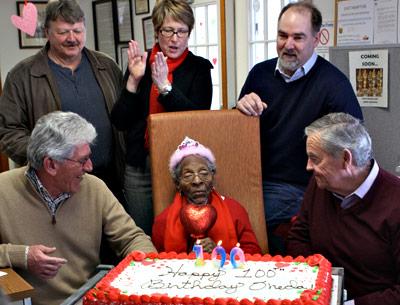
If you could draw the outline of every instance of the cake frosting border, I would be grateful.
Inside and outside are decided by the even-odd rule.
[[[146,259],[195,259],[195,255],[193,252],[189,254],[183,253],[167,252],[155,253],[145,253],[138,251],[134,251],[127,256],[92,288],[85,295],[83,299],[83,305],[133,305],[168,304],[179,305],[181,304],[188,305],[192,304],[197,305],[329,305],[331,296],[332,279],[331,274],[332,269],[331,264],[326,258],[319,254],[312,255],[307,257],[300,256],[295,258],[288,256],[283,257],[279,255],[274,256],[257,254],[253,255],[245,254],[246,261],[266,261],[290,263],[294,262],[307,263],[311,266],[318,266],[319,269],[314,290],[306,290],[301,293],[300,297],[294,300],[279,300],[271,299],[266,302],[262,300],[258,299],[254,302],[247,299],[238,300],[231,298],[218,298],[214,299],[210,298],[188,297],[181,298],[155,294],[153,295],[129,295],[121,294],[118,288],[110,286],[111,282],[129,265],[131,261],[142,261]],[[211,256],[207,253],[204,253],[204,260],[210,260]],[[229,259],[229,254],[226,258]]]

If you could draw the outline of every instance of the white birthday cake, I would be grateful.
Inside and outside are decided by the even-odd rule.
[[[204,264],[200,266],[195,264],[195,255],[191,254],[162,253],[158,254],[152,253],[146,255],[139,252],[133,252],[111,271],[92,289],[84,297],[83,305],[106,305],[153,304],[240,305],[328,305],[330,300],[332,283],[331,276],[331,264],[322,256],[317,254],[306,258],[302,257],[297,258],[265,255],[246,255],[245,263],[238,268],[234,268],[228,257],[227,262],[221,267],[206,254],[204,258]]]

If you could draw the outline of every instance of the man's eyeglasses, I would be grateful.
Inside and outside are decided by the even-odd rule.
[[[191,183],[195,179],[196,175],[200,180],[204,182],[209,180],[211,177],[211,172],[207,170],[202,170],[199,172],[188,172],[184,173],[181,177],[181,180],[187,183]]]
[[[187,30],[180,29],[176,31],[173,30],[175,29],[169,28],[162,28],[164,29],[160,29],[160,31],[161,35],[167,38],[171,38],[174,34],[176,34],[178,38],[184,38],[188,37],[189,31]]]
[[[68,158],[64,158],[64,160],[70,161],[72,162],[79,163],[82,167],[89,161],[91,156],[89,156],[82,159],[78,160],[76,160]]]

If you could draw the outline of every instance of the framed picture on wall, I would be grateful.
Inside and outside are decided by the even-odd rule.
[[[143,37],[145,50],[147,51],[151,50],[155,42],[154,31],[154,29],[152,21],[152,17],[151,16],[142,19]]]
[[[19,42],[19,46],[21,49],[28,48],[39,48],[43,47],[46,43],[47,39],[45,35],[44,25],[45,15],[45,8],[48,1],[35,1],[37,2],[30,2],[35,5],[37,9],[38,15],[36,30],[34,36],[31,36],[25,33],[18,29]],[[17,12],[18,16],[22,15],[24,9],[25,1],[16,1],[17,8]]]
[[[131,14],[132,10],[131,0],[116,0],[117,17],[118,33],[118,43],[128,42],[129,41],[134,38],[133,31],[132,12]]]
[[[134,0],[135,2],[135,14],[137,15],[149,13],[150,9],[149,8],[149,0]]]
[[[128,54],[127,56],[128,45],[119,45],[118,47],[119,51],[118,53],[119,55],[118,62],[121,69],[123,73],[126,71],[128,62]]]
[[[114,21],[114,15],[113,4],[112,0],[99,0],[92,2],[93,12],[94,31],[95,37],[95,49],[110,55],[116,62],[118,60],[116,52],[116,42],[115,31],[116,25]]]

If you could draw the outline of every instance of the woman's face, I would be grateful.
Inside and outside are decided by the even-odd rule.
[[[159,44],[162,51],[164,55],[170,58],[174,59],[179,57],[184,51],[188,47],[189,33],[189,29],[187,25],[181,22],[176,21],[169,16],[167,16],[164,21],[157,35]],[[172,35],[173,36],[167,37],[166,36]]]
[[[187,198],[189,202],[196,204],[202,204],[207,203],[209,195],[211,191],[213,186],[213,181],[214,175],[208,168],[206,160],[202,157],[195,155],[191,155],[184,158],[181,162],[181,172],[178,183],[177,187],[180,192]]]

